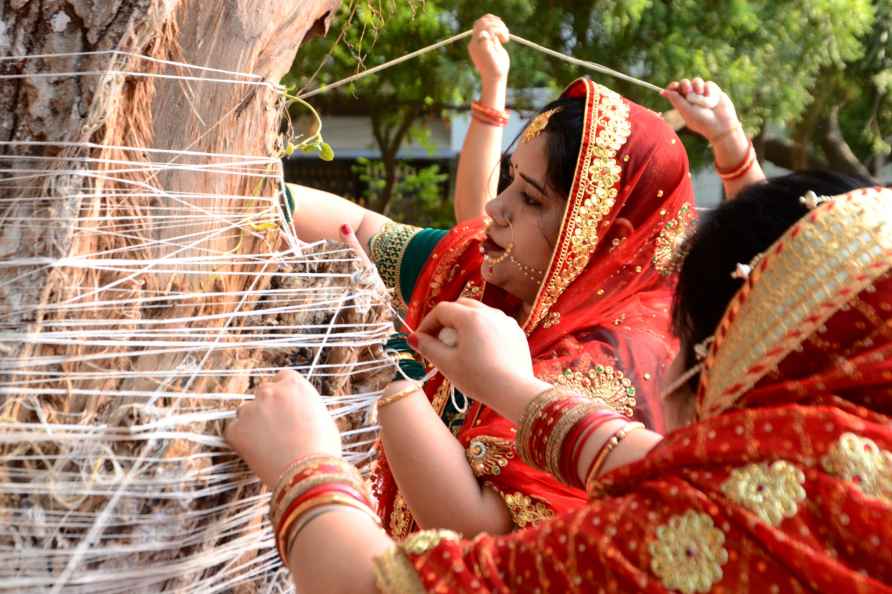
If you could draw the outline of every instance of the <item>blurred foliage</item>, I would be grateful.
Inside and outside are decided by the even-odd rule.
[[[329,83],[466,30],[485,11],[502,16],[513,33],[571,55],[603,64],[662,86],[675,79],[700,75],[714,80],[731,95],[748,131],[755,135],[758,148],[769,159],[784,167],[818,166],[875,174],[890,161],[892,138],[892,6],[889,0],[556,0],[494,0],[484,3],[461,0],[345,0],[333,32],[325,39],[304,46],[286,82],[307,88]],[[381,157],[376,173],[384,182],[368,205],[400,217],[399,209],[389,206],[396,192],[399,149],[418,128],[422,118],[443,116],[466,107],[477,91],[477,80],[463,41],[316,98],[323,117],[349,104],[370,118]],[[512,66],[509,85],[514,89],[545,87],[557,92],[576,77],[587,74],[633,100],[661,111],[668,106],[658,95],[628,83],[587,72],[524,47],[509,44]],[[708,151],[700,138],[684,134],[694,168],[707,164]],[[514,107],[524,107],[522,95]]]

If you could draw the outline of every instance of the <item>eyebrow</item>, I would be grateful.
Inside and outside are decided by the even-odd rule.
[[[544,195],[547,195],[544,185],[537,181],[522,173],[518,172],[519,175],[527,182],[533,186],[538,190]]]

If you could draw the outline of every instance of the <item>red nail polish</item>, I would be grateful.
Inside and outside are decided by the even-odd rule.
[[[351,231],[351,227],[347,224],[343,224],[342,226],[341,224],[340,230],[342,235],[347,236],[349,235]]]
[[[417,348],[418,344],[418,339],[416,334],[412,332],[407,338],[407,340],[408,344],[414,348]]]

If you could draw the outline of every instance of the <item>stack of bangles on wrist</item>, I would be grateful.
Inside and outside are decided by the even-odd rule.
[[[746,155],[739,165],[735,167],[726,169],[720,168],[716,163],[715,167],[720,177],[724,181],[733,181],[742,177],[748,173],[755,163],[757,156],[752,142],[750,140]]]
[[[301,531],[315,519],[328,512],[346,508],[358,510],[365,513],[380,526],[380,521],[372,506],[371,500],[359,471],[353,466],[340,458],[324,455],[313,455],[299,458],[288,467],[277,482],[270,503],[270,519],[275,532],[277,550],[283,563],[287,564],[288,555]]]
[[[471,114],[472,118],[481,123],[493,126],[500,127],[506,126],[510,118],[510,114],[507,110],[501,111],[491,107],[486,106],[477,101],[471,102]]]
[[[642,423],[628,421],[625,417],[608,408],[602,403],[597,403],[560,388],[551,388],[538,396],[527,405],[516,435],[516,448],[522,460],[530,465],[547,471],[569,486],[580,488],[587,486],[579,479],[578,467],[582,451],[586,443],[597,430],[609,422],[619,420],[625,421],[603,444],[586,473],[586,484],[598,477],[607,459],[623,439],[633,431],[644,427]]]

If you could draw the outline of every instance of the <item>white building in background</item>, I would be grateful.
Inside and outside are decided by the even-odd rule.
[[[356,196],[362,191],[351,170],[352,165],[359,156],[371,159],[381,158],[372,132],[371,119],[363,116],[323,115],[325,139],[335,151],[335,161],[328,163],[320,161],[314,154],[297,153],[285,162],[286,175],[289,179],[345,195]],[[456,112],[447,118],[428,118],[421,123],[429,133],[426,144],[405,142],[398,154],[399,158],[421,164],[426,162],[439,163],[444,171],[454,172],[460,150],[471,121],[469,112]],[[711,167],[705,167],[693,173],[693,182],[698,205],[703,208],[709,208],[717,204],[722,198],[722,181]],[[503,144],[503,150],[508,148],[525,126],[527,114],[512,112],[510,120],[505,129]],[[767,163],[765,167],[767,176],[778,175],[786,171]],[[545,104],[545,96],[534,104]]]

